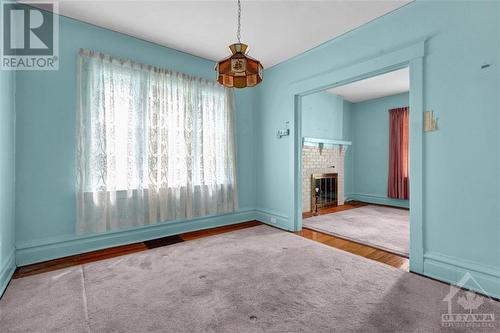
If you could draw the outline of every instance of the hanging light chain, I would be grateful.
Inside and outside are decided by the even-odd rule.
[[[240,0],[238,0],[238,24],[237,35],[238,43],[241,43],[241,4]]]
[[[232,55],[218,62],[215,67],[215,71],[217,72],[217,81],[223,86],[230,88],[241,88],[257,86],[262,80],[263,67],[259,60],[246,56],[248,45],[241,43],[241,0],[236,0],[238,5],[237,10],[237,42],[229,45]]]

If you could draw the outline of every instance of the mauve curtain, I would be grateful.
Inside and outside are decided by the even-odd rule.
[[[409,173],[408,156],[409,148],[408,144],[409,132],[408,127],[409,107],[402,107],[389,110],[389,128],[390,132],[389,141],[389,165],[388,188],[388,198],[409,200]]]

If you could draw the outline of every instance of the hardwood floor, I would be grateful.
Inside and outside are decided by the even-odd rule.
[[[73,266],[101,260],[142,251],[162,246],[166,246],[181,242],[214,235],[255,226],[263,224],[261,222],[255,221],[250,221],[233,225],[214,228],[181,234],[143,242],[115,247],[62,258],[34,264],[17,268],[13,277],[14,279]]]
[[[319,232],[304,228],[304,229],[295,233],[301,236],[336,248],[348,252],[370,259],[395,267],[407,271],[409,270],[409,261],[407,258],[388,252],[375,248],[344,239]]]
[[[349,201],[342,205],[327,208],[319,210],[319,215],[323,215],[338,212],[347,210],[360,207],[366,206],[369,204],[357,201]],[[303,212],[302,215],[303,218],[308,218],[313,216],[313,212]]]
[[[303,230],[296,233],[296,234],[327,245],[355,254],[407,271],[409,271],[409,259],[386,251],[338,237],[333,236],[323,233],[304,228]],[[356,201],[351,201],[342,205],[319,210],[319,215],[323,215],[343,211],[365,206],[367,206],[367,203]],[[314,216],[311,212],[305,212],[302,214],[304,219]],[[393,208],[400,208],[398,207],[390,207]]]
[[[133,244],[115,247],[62,258],[17,268],[13,278],[15,279],[50,271],[87,263],[133,253],[143,251],[154,248],[210,236],[251,227],[263,224],[257,221],[244,222],[244,223],[191,232]],[[409,265],[408,259],[388,252],[354,242],[307,229],[295,233],[295,234],[336,248],[345,251],[395,267],[408,271]],[[321,211],[320,214],[326,214],[364,206],[366,204],[358,202],[351,202],[345,205],[329,208]]]
[[[370,203],[370,204],[364,202],[356,201],[351,201],[347,202],[343,205],[332,207],[327,208],[319,210],[319,215],[323,215],[338,212],[369,205],[373,205],[377,206],[388,207],[398,209],[408,210],[408,208],[401,207],[391,206],[380,204],[374,204]],[[313,212],[303,212],[302,215],[303,218],[308,218],[313,216]]]

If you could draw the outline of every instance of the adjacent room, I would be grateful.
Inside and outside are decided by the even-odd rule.
[[[303,140],[302,159],[302,195],[303,227],[390,252],[408,258],[409,254],[409,188],[410,184],[409,159],[409,68],[404,68],[314,93],[302,98],[301,127]]]
[[[174,1],[0,0],[0,332],[62,332],[66,333],[141,332],[498,332],[500,328],[500,1],[353,0],[285,1],[220,0]]]

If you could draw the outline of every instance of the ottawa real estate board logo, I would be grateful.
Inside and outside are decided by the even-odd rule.
[[[498,309],[496,305],[496,301],[489,297],[486,292],[475,278],[469,272],[468,271],[456,285],[450,285],[450,291],[443,300],[448,304],[448,311],[442,314],[442,326],[448,328],[472,330],[479,329],[488,331],[490,330],[498,332],[496,317]],[[475,293],[463,288],[471,288],[481,292],[484,296]]]
[[[58,10],[57,3],[48,1],[44,2],[30,2],[24,1],[21,3],[10,1],[1,1],[1,37],[0,70],[57,70],[59,62],[59,33]]]

